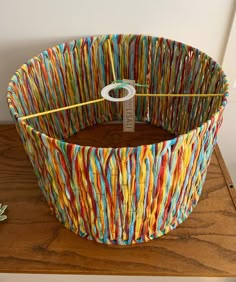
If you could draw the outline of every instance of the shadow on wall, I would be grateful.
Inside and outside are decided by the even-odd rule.
[[[37,39],[31,39],[9,40],[1,43],[0,46],[0,109],[1,107],[0,116],[0,124],[7,123],[12,123],[13,121],[9,113],[9,112],[6,100],[6,94],[7,88],[11,78],[20,66],[33,57],[45,50],[61,43],[70,41],[74,39],[78,39],[80,36],[76,36],[72,37],[51,38]]]

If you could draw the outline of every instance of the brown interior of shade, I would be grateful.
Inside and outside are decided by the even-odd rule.
[[[88,127],[71,136],[71,137],[66,140],[67,142],[80,145],[96,147],[115,147],[113,148],[122,147],[135,147],[140,145],[144,145],[156,143],[174,138],[176,136],[159,127],[154,126],[146,123],[136,123],[135,128],[135,132],[123,132],[123,124],[105,123],[104,124]]]

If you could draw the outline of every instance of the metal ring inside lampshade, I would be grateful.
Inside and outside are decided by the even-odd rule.
[[[102,97],[103,97],[107,100],[114,102],[121,102],[126,101],[130,99],[134,96],[136,92],[135,88],[131,85],[122,83],[113,83],[104,87],[101,92]],[[127,90],[128,92],[128,93],[125,97],[117,98],[111,97],[109,94],[109,92],[113,89],[117,88],[118,87],[123,88]]]

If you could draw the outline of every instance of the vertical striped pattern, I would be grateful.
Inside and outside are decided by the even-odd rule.
[[[83,237],[110,244],[130,244],[147,241],[160,236],[172,230],[186,218],[198,202],[206,175],[206,171],[217,137],[217,133],[222,121],[222,115],[227,99],[227,81],[219,65],[207,55],[192,47],[168,39],[137,35],[114,35],[84,38],[51,48],[24,64],[16,73],[9,84],[7,97],[10,110],[17,123],[17,128],[34,169],[40,187],[49,205],[56,216],[66,227]],[[166,129],[178,137],[171,140],[159,143],[131,148],[97,148],[70,144],[64,141],[73,134],[86,127],[108,121],[122,120],[122,103],[103,102],[39,117],[25,121],[19,121],[18,117],[99,98],[102,88],[113,81],[111,65],[108,50],[108,40],[110,40],[117,79],[132,79],[141,84],[149,84],[149,88],[138,89],[143,93],[225,93],[224,98],[219,96],[206,98],[193,97],[181,98],[136,97],[136,121],[144,121]]]

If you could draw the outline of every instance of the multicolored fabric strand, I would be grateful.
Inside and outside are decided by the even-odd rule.
[[[59,221],[78,235],[106,244],[130,244],[147,241],[167,233],[186,219],[199,200],[206,175],[207,169],[217,138],[217,133],[222,121],[222,114],[227,101],[227,83],[225,75],[219,65],[207,55],[192,47],[181,43],[161,38],[137,35],[109,35],[84,38],[57,46],[47,50],[25,63],[16,73],[9,84],[7,97],[10,110],[16,121],[18,131],[38,179],[38,183],[51,209]],[[207,97],[136,97],[136,120],[163,128],[176,135],[174,139],[159,143],[135,147],[113,148],[98,148],[67,143],[65,140],[82,129],[97,124],[113,121],[122,120],[122,103],[103,102],[41,116],[23,121],[19,117],[100,98],[101,89],[113,81],[111,65],[108,49],[108,39],[111,46],[117,80],[128,79],[135,80],[136,83],[150,86],[139,88],[139,93],[221,93],[225,96]]]

